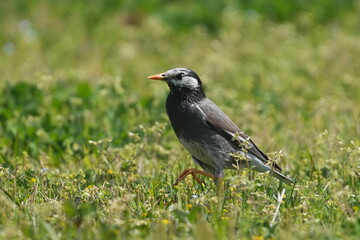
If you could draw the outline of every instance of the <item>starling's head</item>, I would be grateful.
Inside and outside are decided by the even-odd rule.
[[[202,83],[198,75],[193,71],[189,69],[183,68],[174,68],[162,73],[150,76],[149,79],[160,80],[165,81],[169,86],[171,90],[177,90],[186,89],[191,91],[192,90],[197,90],[202,88]]]

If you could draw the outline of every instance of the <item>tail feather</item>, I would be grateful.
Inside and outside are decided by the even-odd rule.
[[[291,179],[282,174],[275,170],[271,171],[270,170],[270,175],[278,179],[282,182],[288,185],[293,185],[294,181]]]

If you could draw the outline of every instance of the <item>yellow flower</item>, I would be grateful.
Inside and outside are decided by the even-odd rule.
[[[354,212],[357,212],[359,209],[359,207],[357,206],[353,206],[352,208]]]
[[[147,212],[143,212],[142,215],[144,217],[145,217],[149,214]]]
[[[187,208],[188,210],[192,208],[193,206],[193,205],[189,203],[188,205],[187,203]]]
[[[107,172],[109,174],[113,174],[113,170],[112,169],[108,169]]]
[[[252,240],[264,240],[264,237],[262,236],[254,236],[256,235],[252,236]]]
[[[36,178],[30,178],[30,182],[34,183],[37,182]]]
[[[165,225],[169,224],[171,222],[167,219],[162,219],[162,223]]]
[[[91,189],[95,186],[93,185],[89,185],[88,184],[87,189]]]

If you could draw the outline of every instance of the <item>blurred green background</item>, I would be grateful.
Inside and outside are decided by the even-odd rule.
[[[0,236],[6,238],[106,238],[123,232],[127,237],[202,238],[208,233],[211,238],[277,239],[285,237],[331,239],[357,238],[360,233],[359,203],[360,69],[360,2],[355,0],[288,1],[284,0],[264,1],[206,0],[194,1],[139,0],[127,1],[104,0],[86,1],[1,0],[0,5],[0,180],[2,193],[0,200],[5,206],[4,214],[0,217]],[[299,181],[286,202],[284,221],[276,227],[270,227],[273,212],[259,216],[257,212],[264,212],[269,201],[276,205],[273,197],[280,188],[274,180],[247,172],[242,173],[230,172],[227,177],[229,191],[238,196],[223,206],[227,211],[221,221],[208,212],[215,187],[208,180],[206,191],[195,183],[175,189],[170,186],[180,171],[193,164],[173,133],[165,113],[165,102],[168,90],[166,85],[145,78],[174,67],[187,67],[197,72],[203,80],[206,93],[266,152],[279,161],[288,174]],[[192,193],[204,196],[206,204],[190,198]],[[175,200],[177,205],[171,208],[163,202]],[[302,224],[297,234],[293,234],[294,224]],[[196,229],[201,225],[210,230],[202,232]],[[118,215],[108,213],[117,209]],[[92,230],[82,234],[90,226]],[[265,188],[260,187],[266,181]]]

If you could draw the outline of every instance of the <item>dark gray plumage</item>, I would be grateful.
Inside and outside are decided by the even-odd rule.
[[[178,138],[182,144],[191,154],[195,162],[199,165],[206,171],[214,175],[215,181],[223,176],[223,169],[233,169],[237,166],[241,168],[250,168],[256,171],[263,172],[270,172],[270,174],[287,184],[292,184],[293,181],[281,173],[282,169],[276,163],[270,164],[269,159],[254,143],[248,136],[244,134],[228,116],[214,103],[204,94],[202,87],[202,83],[198,75],[191,70],[184,68],[175,68],[163,73],[148,77],[151,79],[162,80],[166,82],[170,89],[170,93],[167,99],[166,108],[172,126]],[[233,154],[239,154],[241,158],[235,158]]]

